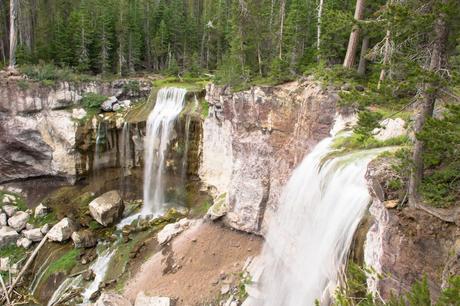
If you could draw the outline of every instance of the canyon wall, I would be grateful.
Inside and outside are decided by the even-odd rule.
[[[78,84],[74,84],[67,82],[57,82],[52,86],[45,86],[40,83],[26,80],[6,79],[0,81],[0,174],[0,183],[22,179],[47,176],[54,176],[65,177],[70,181],[74,181],[78,172],[79,153],[76,147],[78,123],[72,114],[72,109],[78,107],[84,93],[92,92],[103,95],[125,97],[132,94],[123,89],[128,80],[120,80],[112,82],[90,82]],[[148,95],[151,87],[150,82],[141,82],[140,90],[134,94],[135,96]]]
[[[220,206],[218,214],[225,214],[224,221],[234,228],[249,232],[264,233],[264,216],[268,217],[275,211],[282,188],[293,170],[317,142],[328,136],[335,116],[338,97],[335,91],[324,87],[313,81],[300,81],[273,87],[257,86],[245,91],[233,93],[227,88],[213,85],[208,85],[206,99],[210,106],[208,115],[203,124],[202,162],[199,174],[203,182],[209,185]]]

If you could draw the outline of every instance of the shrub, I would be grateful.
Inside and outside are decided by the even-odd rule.
[[[82,99],[81,102],[84,108],[87,109],[100,109],[102,103],[107,100],[107,97],[105,96],[94,93],[88,93],[84,94]]]

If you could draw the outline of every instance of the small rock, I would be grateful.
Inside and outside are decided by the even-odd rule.
[[[128,300],[122,296],[114,293],[109,292],[105,292],[100,295],[100,296],[96,302],[95,302],[94,306],[132,306],[132,305],[129,300]]]
[[[37,242],[42,240],[44,236],[43,235],[40,229],[41,228],[35,228],[37,229],[25,230],[21,233],[25,236],[24,237],[34,242]]]
[[[8,194],[5,194],[3,198],[3,204],[8,204],[12,203],[16,201],[16,197],[12,195]]]
[[[399,200],[395,199],[397,200],[389,200],[384,202],[384,204],[385,208],[390,209],[392,209],[398,206],[399,202]]]
[[[22,247],[26,249],[30,248],[30,246],[31,246],[33,242],[29,239],[24,237],[17,239],[16,245],[19,247]]]
[[[157,237],[159,244],[163,245],[170,241],[172,238],[176,236],[190,226],[191,222],[189,219],[185,218],[175,223],[166,225],[158,234]]]
[[[112,110],[116,112],[117,111],[118,111],[123,107],[118,103],[114,103],[112,106]]]
[[[0,260],[0,271],[8,272],[10,268],[10,258],[8,257],[1,257]]]
[[[86,281],[90,281],[94,280],[95,276],[95,274],[93,270],[89,269],[90,270],[86,270],[82,275],[83,279]]]
[[[109,97],[106,101],[104,101],[101,106],[102,111],[107,112],[113,111],[113,105],[116,103],[118,103],[118,99],[114,96],[111,96],[113,97]]]
[[[5,205],[2,207],[4,212],[6,213],[8,217],[12,217],[17,211],[19,209],[15,206],[9,205]]]
[[[72,110],[72,118],[75,119],[80,120],[84,118],[87,114],[87,112],[82,108],[77,108]]]
[[[61,242],[69,239],[74,231],[75,230],[75,226],[73,222],[68,218],[64,218],[59,222],[51,228],[51,229],[48,233],[48,238],[52,241]]]
[[[26,225],[25,229],[28,230],[34,229],[34,226],[32,224],[28,223],[26,223]]]
[[[102,225],[107,226],[114,223],[120,219],[122,215],[124,208],[122,200],[120,195],[118,191],[114,190],[108,192],[93,200],[89,205],[90,214],[96,221]]]
[[[40,231],[41,231],[43,235],[45,235],[49,232],[51,228],[49,224],[47,224],[43,225],[40,229]]]
[[[131,101],[129,100],[124,100],[120,102],[120,105],[125,108],[129,108],[131,105]]]
[[[7,222],[8,217],[7,217],[6,213],[0,213],[0,226],[6,226],[8,225]]]
[[[153,297],[145,295],[145,293],[141,291],[137,296],[135,302],[135,306],[171,306],[171,299],[167,297],[163,297],[155,296]]]
[[[76,231],[78,232],[73,232],[71,236],[73,242],[76,248],[90,248],[96,246],[97,242],[96,238],[92,231],[85,229],[87,230]]]
[[[346,83],[341,87],[341,90],[348,91],[349,91],[353,88],[352,87],[350,84]]]
[[[362,85],[356,85],[355,87],[355,91],[356,90],[360,92],[363,92],[365,89],[366,88]]]
[[[15,230],[7,226],[4,226],[0,228],[0,248],[16,242],[19,238],[20,236]]]
[[[227,284],[221,287],[221,294],[223,295],[227,294],[230,290],[230,286]]]
[[[26,225],[28,220],[29,220],[30,215],[25,212],[19,211],[12,216],[8,219],[8,225],[12,228],[18,232],[25,228]]]
[[[49,211],[49,208],[44,205],[40,203],[35,209],[34,216],[37,218],[43,217],[47,215]]]

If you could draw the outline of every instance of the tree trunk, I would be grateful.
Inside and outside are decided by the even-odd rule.
[[[282,60],[283,42],[284,27],[285,11],[285,6],[286,0],[281,0],[280,7],[280,28],[279,47],[279,59]]]
[[[317,25],[317,59],[319,62],[320,58],[320,54],[321,36],[321,24],[323,8],[324,4],[324,0],[320,0],[319,7],[318,6]]]
[[[366,57],[369,45],[369,36],[365,36],[363,39],[361,51],[359,64],[358,69],[358,74],[363,76],[364,75],[365,75],[367,65],[367,61]]]
[[[352,68],[355,62],[356,53],[357,51],[360,32],[360,29],[358,25],[354,25],[351,33],[345,58],[343,66],[346,68]],[[362,20],[364,15],[365,0],[357,0],[356,5],[355,13],[354,17],[356,21]]]
[[[435,26],[434,33],[435,35],[432,47],[429,71],[436,73],[443,67],[443,62],[446,55],[446,48],[448,36],[448,28],[446,20],[446,14],[442,11],[438,16],[435,22]],[[409,202],[409,206],[413,207],[417,207],[420,200],[418,190],[423,178],[424,168],[423,158],[424,142],[416,138],[413,153],[413,168],[410,176],[408,194]],[[423,92],[423,98],[421,106],[415,122],[414,131],[416,135],[421,132],[427,120],[432,117],[435,104],[438,95],[439,85],[433,82],[424,85]],[[446,0],[442,1],[446,4]]]
[[[383,63],[383,67],[381,70],[377,87],[377,89],[381,89],[381,84],[384,82],[386,74],[386,66],[388,65],[390,57],[390,49],[391,33],[389,27],[390,26],[388,23],[385,39],[384,54]],[[393,2],[393,0],[388,0],[387,3],[387,9],[389,9],[389,7]]]
[[[18,0],[10,0],[10,42],[9,63],[9,69],[13,70],[15,69],[16,61],[17,36],[17,23],[16,25],[17,18]]]

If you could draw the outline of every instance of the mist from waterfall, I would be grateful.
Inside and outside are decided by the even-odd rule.
[[[162,207],[164,203],[164,191],[165,187],[164,180],[165,165],[169,144],[174,134],[174,126],[177,118],[184,106],[186,90],[177,88],[162,88],[158,93],[155,106],[148,117],[147,124],[147,131],[145,139],[145,160],[144,179],[144,203],[141,214],[158,214],[162,212]]]
[[[269,221],[265,244],[261,257],[264,269],[262,274],[256,285],[259,292],[258,298],[250,297],[246,305],[286,306],[315,305],[315,300],[320,301],[321,305],[327,305],[337,286],[338,272],[343,268],[356,229],[362,218],[370,201],[365,176],[367,165],[382,149],[357,152],[330,159],[324,159],[332,150],[331,145],[335,138],[329,137],[321,142],[306,157],[293,173],[283,191],[278,210]]]

